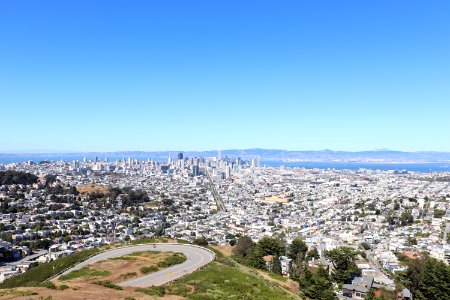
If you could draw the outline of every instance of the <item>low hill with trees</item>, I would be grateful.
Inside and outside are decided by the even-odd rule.
[[[9,170],[5,171],[0,171],[0,185],[21,184],[28,185],[32,184],[37,183],[38,177],[34,175],[29,173],[16,171],[12,170]]]

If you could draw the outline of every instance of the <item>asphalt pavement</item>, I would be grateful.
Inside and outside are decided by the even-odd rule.
[[[181,264],[175,265],[153,273],[135,278],[119,283],[117,285],[124,286],[143,287],[158,286],[162,285],[191,273],[214,260],[215,256],[213,252],[205,248],[192,245],[182,244],[174,244],[163,243],[159,244],[148,244],[138,245],[114,249],[106,251],[92,257],[68,270],[60,275],[65,275],[75,270],[81,269],[83,267],[100,261],[123,256],[135,252],[142,251],[181,252],[186,256],[187,260]]]

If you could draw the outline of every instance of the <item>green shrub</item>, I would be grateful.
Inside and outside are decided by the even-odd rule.
[[[144,293],[151,296],[156,296],[161,297],[165,296],[166,293],[165,288],[164,286],[153,286],[149,288],[136,288],[135,291],[138,292]]]
[[[59,279],[63,281],[70,280],[75,278],[79,278],[84,277],[84,278],[88,277],[92,277],[107,276],[111,275],[111,272],[104,270],[99,270],[93,269],[89,267],[84,267],[80,269],[70,272],[69,274],[60,276]]]
[[[147,274],[155,272],[159,270],[158,266],[153,265],[151,266],[145,267],[141,267],[140,270],[143,274]]]
[[[53,282],[49,281],[39,282],[35,281],[31,281],[26,284],[27,287],[42,287],[50,289],[56,289],[56,285]]]
[[[185,255],[181,253],[175,253],[173,254],[162,261],[158,262],[158,264],[157,265],[162,268],[166,268],[174,265],[182,263],[187,260]]]
[[[110,260],[117,260],[132,261],[136,261],[137,259],[138,258],[127,256],[124,256],[120,257],[116,257],[108,259]]]
[[[97,281],[93,282],[90,282],[93,284],[100,285],[105,287],[114,289],[118,290],[122,290],[124,289],[120,286],[114,284],[110,281]]]
[[[121,275],[120,278],[124,279],[122,280],[127,280],[131,278],[137,277],[137,273],[135,272],[128,272],[126,273]]]
[[[36,292],[27,290],[23,291],[15,290],[7,289],[9,290],[0,290],[0,297],[7,296],[22,297],[26,296],[30,296],[39,295]]]
[[[191,290],[186,286],[181,284],[177,284],[175,283],[169,286],[166,286],[166,293],[171,295],[175,295],[183,297],[187,297],[189,294]]]

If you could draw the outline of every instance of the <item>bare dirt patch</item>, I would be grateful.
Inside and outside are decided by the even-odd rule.
[[[137,300],[144,299],[162,299],[155,296],[150,296],[139,292],[135,292],[135,289],[130,287],[119,290],[104,287],[97,285],[85,283],[78,284],[68,284],[69,288],[65,290],[55,290],[44,288],[18,288],[14,290],[31,291],[38,293],[37,295],[27,296],[23,296],[9,295],[0,297],[0,299],[27,299],[40,300],[49,297],[54,300],[62,299],[67,300],[81,300],[90,299],[103,300],[120,299],[133,298]],[[186,298],[170,295],[166,295],[163,299],[172,300],[180,300]]]
[[[123,256],[123,257],[100,261],[89,266],[92,269],[110,272],[110,275],[105,276],[85,277],[80,277],[62,281],[63,280],[55,280],[56,285],[65,284],[67,285],[74,284],[89,283],[96,280],[109,281],[113,283],[118,283],[136,277],[144,275],[140,269],[143,267],[156,266],[158,262],[162,261],[173,254],[173,252],[159,252],[146,251],[142,252],[138,252]]]
[[[268,202],[283,203],[287,203],[289,202],[288,199],[276,196],[272,196],[270,197],[266,197],[263,199],[261,200],[264,202]]]
[[[77,190],[80,194],[84,194],[97,193],[106,194],[110,193],[111,189],[112,188],[108,186],[94,185],[90,184],[90,185],[77,186]]]
[[[299,294],[299,284],[296,282],[290,279],[287,279],[287,281],[281,281],[274,278],[270,276],[270,275],[263,271],[258,270],[258,272],[264,279],[268,281],[277,283],[285,289],[294,294],[297,295]]]

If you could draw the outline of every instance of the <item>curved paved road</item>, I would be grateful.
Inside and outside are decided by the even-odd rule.
[[[94,256],[70,269],[60,275],[64,275],[81,268],[99,261],[121,256],[135,252],[142,251],[181,252],[187,257],[186,261],[180,264],[172,266],[156,272],[119,283],[120,286],[146,287],[162,285],[179,278],[187,274],[191,273],[214,260],[215,256],[213,252],[201,247],[183,244],[145,244],[121,248],[109,250]]]

